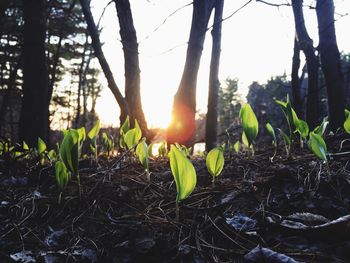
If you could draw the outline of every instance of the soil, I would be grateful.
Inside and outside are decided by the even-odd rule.
[[[3,158],[0,163],[0,262],[109,262],[113,263],[132,262],[350,262],[350,184],[349,161],[350,153],[346,141],[338,151],[343,138],[334,136],[326,139],[330,152],[336,152],[326,164],[320,161],[308,150],[293,146],[290,156],[286,156],[283,147],[279,147],[277,154],[272,160],[273,148],[262,144],[256,149],[254,157],[249,158],[245,153],[226,153],[224,170],[213,186],[203,158],[191,157],[197,173],[197,186],[192,194],[180,204],[180,219],[175,221],[175,206],[176,190],[168,160],[164,158],[150,158],[151,183],[147,182],[142,166],[134,159],[124,154],[113,157],[100,157],[98,164],[88,159],[80,161],[80,172],[82,192],[80,198],[75,177],[62,194],[62,202],[58,205],[58,196],[54,175],[54,168],[49,164],[42,166],[33,160],[20,161]]]

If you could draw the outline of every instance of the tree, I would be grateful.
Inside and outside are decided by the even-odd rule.
[[[239,122],[238,117],[239,111],[241,107],[241,98],[238,92],[238,79],[233,79],[227,78],[225,81],[225,87],[219,86],[218,107],[218,128],[219,134],[224,133],[226,129],[228,129]]]
[[[36,145],[38,137],[40,137],[47,142],[47,133],[49,119],[48,112],[48,73],[46,56],[45,51],[46,27],[46,0],[27,0],[23,2],[24,17],[23,46],[23,96],[20,120],[19,131],[20,140],[24,140],[31,146]]]
[[[129,0],[114,0],[116,7],[120,29],[121,42],[123,47],[124,57],[125,81],[125,97],[129,107],[130,112],[130,120],[133,125],[134,119],[137,119],[144,135],[147,136],[148,132],[147,124],[145,118],[142,108],[141,100],[140,87],[140,70],[139,66],[138,45],[135,27],[134,27],[132,14],[130,6]]]
[[[345,101],[344,98],[344,85],[345,87],[344,78],[341,69],[341,61],[336,39],[334,20],[334,5],[333,0],[317,0],[316,9],[318,23],[319,41],[319,48],[321,63],[327,89],[328,105],[330,129],[334,131],[343,125],[345,117],[344,112]]]
[[[80,0],[85,19],[87,23],[89,34],[91,38],[93,48],[95,53],[94,55],[98,58],[100,65],[108,83],[108,85],[114,96],[119,106],[121,111],[120,120],[121,124],[126,117],[130,112],[127,102],[121,93],[115,80],[113,74],[105,57],[103,52],[102,47],[99,36],[99,33],[93,18],[90,8],[89,2],[86,0]]]
[[[220,85],[218,77],[219,69],[221,46],[221,38],[222,18],[223,12],[224,0],[217,0],[214,7],[215,12],[214,19],[214,23],[212,31],[212,48],[210,68],[209,84],[208,97],[208,102],[206,119],[205,138],[206,151],[208,152],[216,146],[218,122],[218,92]]]
[[[313,44],[313,42],[308,33],[306,29],[303,12],[303,0],[292,0],[292,4],[297,38],[298,43],[301,49],[305,55],[307,67],[308,77],[308,91],[306,107],[306,119],[310,127],[313,128],[318,125],[319,117],[319,109],[318,86],[318,61]]]
[[[196,94],[197,78],[204,41],[208,23],[212,10],[214,6],[215,0],[193,0],[193,8],[191,28],[188,44],[185,64],[180,84],[174,98],[172,113],[172,122],[169,126],[167,132],[167,137],[168,143],[172,143],[176,142],[190,146],[193,142],[193,136],[195,132]]]
[[[302,100],[300,92],[300,80],[299,76],[300,60],[300,47],[298,42],[297,37],[295,37],[294,42],[293,56],[292,65],[291,79],[292,91],[292,99],[293,107],[299,117],[303,117]]]

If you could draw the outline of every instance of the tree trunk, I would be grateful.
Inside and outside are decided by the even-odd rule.
[[[22,61],[22,54],[20,54],[20,56],[16,64],[10,73],[7,83],[7,89],[5,94],[2,100],[2,103],[0,109],[0,132],[6,125],[6,117],[7,109],[9,105],[11,94],[16,85],[17,73],[21,65]]]
[[[46,32],[46,13],[45,0],[27,0],[23,2],[24,17],[23,46],[23,94],[22,105],[19,128],[19,134],[20,140],[24,140],[31,146],[36,145],[39,136],[48,143],[47,133],[49,119],[48,112],[48,70],[46,62],[45,46]]]
[[[95,54],[94,54],[98,59],[107,81],[108,85],[114,96],[120,108],[121,112],[120,119],[121,123],[126,117],[129,113],[129,108],[127,103],[120,91],[114,79],[113,74],[105,57],[103,52],[101,43],[99,38],[99,34],[91,12],[89,2],[86,0],[80,0],[80,1],[86,22],[87,22],[89,34],[92,40],[92,44]]]
[[[215,0],[193,0],[193,7],[192,20],[185,64],[179,87],[174,97],[172,115],[172,122],[168,128],[167,133],[167,140],[169,144],[176,142],[189,146],[193,144],[193,137],[195,133],[196,93],[197,79],[206,31],[211,12],[214,6]]]
[[[292,95],[293,107],[297,114],[300,118],[303,118],[302,101],[300,91],[300,80],[299,76],[300,60],[300,47],[298,42],[297,37],[295,37],[294,42],[293,57],[292,64],[291,81],[292,91]]]
[[[302,5],[304,0],[292,0],[293,11],[295,23],[297,38],[300,48],[305,55],[307,65],[308,75],[308,92],[306,106],[306,119],[311,129],[315,128],[317,126],[319,119],[319,109],[318,74],[318,60],[315,54],[315,49],[313,46],[313,42],[308,33],[306,29],[305,24]]]
[[[215,10],[214,23],[212,31],[212,48],[210,68],[209,83],[208,98],[208,102],[206,120],[205,135],[206,151],[208,152],[217,145],[217,140],[218,113],[218,92],[220,84],[218,76],[219,72],[220,57],[221,47],[221,38],[222,18],[223,12],[224,0],[217,0],[214,7]]]
[[[140,89],[140,70],[139,65],[138,46],[136,32],[133,21],[129,0],[115,0],[115,2],[118,18],[120,29],[121,43],[122,41],[124,55],[125,83],[125,97],[129,107],[130,111],[130,120],[132,124],[135,118],[137,119],[144,135],[147,136],[148,132],[147,124],[145,118],[142,108]]]
[[[4,22],[3,23],[3,19],[5,16],[5,12],[8,7],[10,1],[8,0],[1,0],[0,3],[0,39],[2,38]]]
[[[82,54],[81,61],[78,73],[79,77],[78,85],[77,102],[77,106],[75,122],[74,124],[75,128],[79,127],[81,124],[81,99],[82,89],[84,89],[84,76],[86,60],[86,53],[88,49],[88,35],[86,34],[85,38],[85,42]]]
[[[340,127],[342,127],[345,119],[344,110],[345,103],[344,98],[344,78],[341,69],[341,65],[340,56],[337,44],[334,23],[334,5],[333,0],[317,0],[316,9],[319,33],[319,48],[322,68],[325,79],[327,89],[328,103],[330,130],[335,131]]]

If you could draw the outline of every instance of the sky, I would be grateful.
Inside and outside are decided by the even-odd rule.
[[[150,127],[167,127],[171,119],[171,105],[182,75],[191,23],[192,5],[186,6],[170,16],[176,10],[190,3],[192,0],[130,0],[133,17],[139,45],[139,54],[141,74],[141,92],[143,109],[147,120]],[[290,76],[294,38],[294,21],[291,7],[274,7],[253,1],[230,18],[223,22],[222,29],[222,42],[219,79],[223,85],[225,78],[237,78],[239,82],[239,89],[243,96],[247,92],[247,88],[252,81],[266,82],[270,77],[285,74]],[[115,5],[113,3],[107,8],[101,23],[102,29],[101,40],[104,44],[103,49],[114,74],[117,83],[123,94],[124,90],[124,64],[122,48],[120,41],[119,28]],[[198,78],[197,91],[197,111],[206,113],[211,47],[211,36],[209,30],[206,36]],[[345,52],[350,52],[350,38],[349,34],[350,20],[350,6],[350,0],[335,0],[336,8],[336,30],[339,49]],[[117,126],[119,121],[119,109],[102,75],[101,80],[104,85],[104,90],[97,102],[96,109],[103,126]],[[305,9],[306,26],[316,46],[318,42],[317,29],[317,22],[315,10]],[[226,0],[224,7],[224,18],[230,15],[249,1],[247,0]],[[109,0],[92,0],[92,11],[96,21]],[[281,0],[272,2],[284,3],[289,1]],[[305,3],[315,2],[306,0]]]

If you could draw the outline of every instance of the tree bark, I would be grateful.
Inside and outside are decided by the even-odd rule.
[[[143,133],[147,138],[148,130],[147,125],[144,114],[142,108],[140,89],[140,70],[139,66],[138,45],[135,27],[134,26],[132,14],[130,6],[129,0],[115,0],[115,2],[118,18],[120,29],[121,42],[123,47],[124,57],[125,81],[125,97],[129,107],[130,111],[130,120],[132,124],[136,118],[139,123]]]
[[[47,133],[49,119],[48,112],[48,71],[45,50],[46,28],[46,13],[45,0],[27,0],[23,2],[24,17],[23,46],[23,94],[22,105],[19,128],[19,134],[20,140],[26,141],[29,146],[35,146],[39,137],[48,142]]]
[[[318,74],[318,60],[313,46],[313,42],[308,33],[306,29],[303,12],[303,0],[292,0],[292,4],[296,30],[297,38],[299,45],[301,49],[305,55],[307,67],[308,75],[308,92],[306,106],[306,119],[311,129],[315,128],[317,126],[319,119],[319,109]]]
[[[190,147],[193,143],[193,138],[195,131],[196,95],[197,78],[198,74],[205,36],[210,15],[214,6],[215,0],[193,0],[193,7],[192,20],[185,64],[179,87],[174,97],[172,113],[172,122],[168,128],[167,133],[167,140],[169,144],[177,142]]]
[[[103,52],[102,47],[100,40],[98,31],[91,12],[89,2],[86,0],[80,0],[80,1],[86,22],[87,22],[89,34],[91,38],[93,47],[95,54],[94,54],[98,59],[103,72],[107,80],[108,85],[114,96],[119,106],[121,111],[120,118],[121,123],[126,117],[130,113],[128,105],[125,99],[121,93],[114,79],[113,74],[105,57]]]
[[[214,19],[214,23],[212,31],[212,48],[210,68],[209,83],[208,98],[208,102],[206,120],[205,135],[206,151],[208,152],[217,145],[217,140],[218,113],[218,92],[220,84],[218,76],[219,72],[220,57],[221,47],[221,38],[222,20],[223,12],[224,0],[217,0],[214,7],[215,12]]]
[[[334,5],[333,0],[317,0],[316,9],[318,23],[319,39],[319,49],[322,68],[325,79],[327,90],[330,128],[333,132],[343,125],[345,117],[344,112],[345,103],[344,94],[344,77],[341,70],[341,61],[336,39],[334,20]]]
[[[294,42],[293,56],[292,65],[291,79],[292,93],[292,97],[293,107],[297,114],[300,118],[303,118],[302,101],[300,91],[300,80],[299,76],[300,60],[300,47],[298,42],[297,37],[295,37]]]

